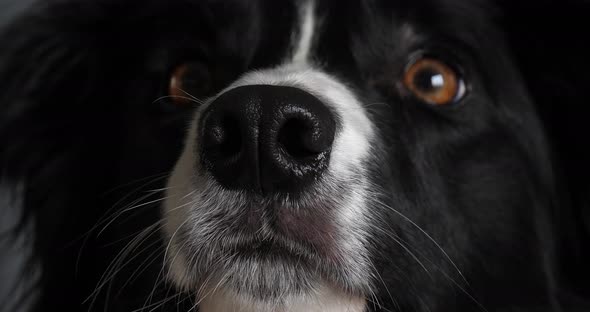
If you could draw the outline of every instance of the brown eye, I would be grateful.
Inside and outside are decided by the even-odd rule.
[[[195,98],[197,99],[209,95],[211,91],[211,79],[209,71],[203,64],[197,63],[189,63],[178,66],[174,70],[170,78],[169,89],[169,94],[173,103],[184,106],[191,103],[195,103]]]
[[[408,90],[417,98],[427,103],[434,105],[444,105],[451,104],[460,100],[464,95],[466,90],[464,82],[455,70],[446,64],[438,60],[431,58],[424,58],[417,61],[408,67],[404,75],[403,83]]]

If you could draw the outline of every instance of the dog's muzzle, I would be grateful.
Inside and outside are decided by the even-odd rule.
[[[349,89],[333,77],[316,70],[286,67],[264,71],[255,71],[243,76],[196,111],[181,155],[168,182],[163,212],[165,231],[171,247],[167,257],[171,277],[179,287],[190,289],[206,289],[209,282],[220,282],[225,289],[255,297],[274,298],[283,294],[300,294],[314,291],[326,283],[360,293],[367,290],[371,281],[367,247],[367,215],[368,181],[366,163],[373,138],[372,124],[359,101]]]

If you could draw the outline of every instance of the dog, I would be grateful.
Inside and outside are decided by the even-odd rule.
[[[0,298],[4,311],[82,310],[105,311],[587,311],[588,211],[587,153],[580,143],[587,128],[582,111],[571,107],[582,103],[588,47],[583,38],[585,4],[572,1],[539,3],[537,7],[494,0],[330,1],[53,0],[34,4],[2,30],[0,58],[0,185],[2,216],[2,278]]]

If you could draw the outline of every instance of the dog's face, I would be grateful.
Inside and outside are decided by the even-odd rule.
[[[68,47],[47,56],[65,64],[55,72],[69,84],[47,81],[55,102],[75,89],[80,98],[69,97],[56,112],[32,109],[31,120],[51,124],[46,114],[73,116],[40,136],[61,135],[54,145],[73,145],[83,151],[70,165],[75,174],[67,186],[76,187],[76,178],[89,175],[102,178],[94,187],[111,187],[158,172],[171,170],[156,223],[148,229],[162,228],[163,272],[176,288],[195,297],[202,310],[226,310],[239,307],[257,311],[290,308],[296,311],[369,310],[464,311],[547,303],[546,251],[538,232],[546,226],[546,205],[552,195],[543,135],[527,92],[513,63],[496,18],[500,13],[491,1],[422,0],[418,1],[162,1],[122,8],[109,2],[59,19],[69,30],[62,40]],[[88,16],[84,22],[71,16]],[[62,129],[77,129],[76,135]]]
[[[394,304],[396,296],[402,305],[441,305],[455,294],[454,304],[478,307],[481,303],[467,292],[468,282],[503,297],[512,290],[497,287],[504,282],[520,285],[540,268],[523,266],[535,253],[538,206],[543,200],[540,163],[544,156],[534,113],[490,12],[490,3],[449,1],[401,3],[381,1],[303,2],[293,4],[234,4],[220,16],[212,9],[211,41],[195,39],[195,45],[207,51],[171,73],[171,95],[180,103],[194,96],[199,104],[192,115],[183,150],[170,178],[162,211],[168,247],[166,255],[170,278],[181,288],[194,292],[205,305],[232,304],[274,307],[321,299],[328,293],[343,297],[340,302],[360,310],[366,300]],[[210,84],[219,72],[231,77],[220,84],[220,91]],[[413,298],[412,293],[428,294]],[[517,257],[504,257],[517,251]]]

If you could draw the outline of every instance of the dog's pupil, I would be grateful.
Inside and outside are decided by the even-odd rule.
[[[417,73],[414,79],[414,84],[417,89],[423,92],[427,93],[434,92],[444,87],[445,83],[444,76],[433,68],[425,68]]]

